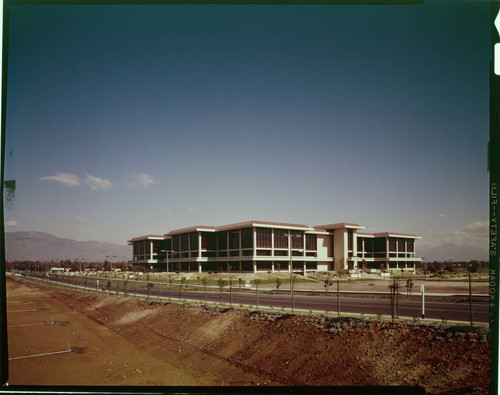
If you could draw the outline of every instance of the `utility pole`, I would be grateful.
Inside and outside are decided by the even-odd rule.
[[[399,320],[399,284],[397,281],[395,285],[396,301],[396,316]]]
[[[421,284],[422,302],[422,319],[426,318],[425,317],[425,285],[423,284]]]
[[[256,309],[258,312],[258,285],[260,281],[261,280],[257,279],[255,280],[256,294]]]
[[[337,305],[338,317],[340,317],[340,307],[339,290],[339,284],[340,280],[338,278],[337,281]]]
[[[472,303],[472,298],[471,281],[471,275],[469,272],[469,295],[470,313],[470,319],[471,327],[473,327],[473,320]]]
[[[229,285],[230,283],[229,287],[230,297],[230,308],[232,308],[232,280],[233,279],[229,280]]]

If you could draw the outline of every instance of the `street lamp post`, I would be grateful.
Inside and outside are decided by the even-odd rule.
[[[169,272],[168,263],[168,255],[169,251],[170,251],[171,254],[175,254],[177,252],[173,250],[163,250],[162,250],[159,252],[165,252],[166,256],[166,270],[167,274]]]
[[[116,258],[116,256],[115,256],[106,256],[106,258],[111,258],[109,259]],[[111,272],[113,270],[112,265],[112,261],[110,261],[111,268]]]
[[[424,281],[426,281],[427,271],[427,259],[426,257],[422,257],[422,259],[424,262]]]
[[[294,285],[293,268],[293,264],[292,243],[292,238],[299,238],[303,235],[299,235],[288,233],[289,234],[285,234],[285,235],[290,237],[290,243],[289,247],[290,253],[290,284],[291,302],[292,314],[294,314]],[[304,275],[305,277],[305,273],[304,271]]]

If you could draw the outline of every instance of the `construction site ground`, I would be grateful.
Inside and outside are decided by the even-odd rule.
[[[317,315],[290,315],[277,312],[261,312],[143,301],[135,299],[50,288],[9,277],[7,283],[8,332],[10,385],[161,386],[420,386],[430,393],[488,393],[490,374],[490,333],[485,327],[472,328],[441,323],[397,322]]]

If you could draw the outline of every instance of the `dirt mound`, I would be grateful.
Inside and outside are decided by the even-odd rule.
[[[114,331],[152,356],[199,377],[205,377],[209,385],[274,385],[375,386],[398,385],[420,386],[430,393],[450,392],[487,393],[490,374],[490,334],[483,328],[454,327],[442,324],[426,325],[411,322],[395,323],[359,319],[316,316],[300,316],[192,306],[172,303],[150,303],[128,298],[109,297],[59,290],[51,293],[53,297]],[[157,383],[154,385],[182,385],[182,383]]]

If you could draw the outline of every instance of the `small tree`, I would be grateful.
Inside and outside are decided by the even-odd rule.
[[[406,295],[411,297],[413,284],[413,280],[412,279],[408,279],[406,282],[407,293],[408,294]]]
[[[181,296],[181,291],[183,285],[185,290],[184,294],[185,298],[184,299],[186,300],[187,285],[187,281],[186,277],[182,277],[181,282],[181,284],[179,288],[179,300]]]
[[[333,283],[333,281],[329,279],[325,279],[324,281],[325,293],[328,292],[329,286],[331,286]]]
[[[470,273],[474,273],[478,272],[479,263],[473,261],[468,267],[467,269]]]
[[[148,290],[148,294],[147,298],[148,300],[150,299],[151,291],[151,290],[154,286],[154,284],[150,282],[147,285]]]
[[[227,283],[224,279],[223,281],[221,277],[218,281],[218,285],[220,289],[220,304],[222,304],[222,296],[224,287]]]
[[[258,310],[258,285],[260,284],[260,280],[259,279],[255,279],[255,283],[256,291],[256,310]]]
[[[207,284],[207,280],[208,279],[204,278],[203,277],[202,282],[204,286],[204,304],[206,304],[206,298]]]
[[[241,285],[244,284],[244,280],[241,278],[238,279],[239,286],[239,290],[241,290]]]
[[[280,285],[281,287],[282,282],[281,282],[280,278],[276,278],[276,289],[279,289]]]

